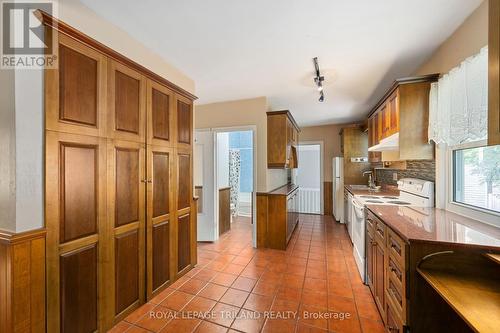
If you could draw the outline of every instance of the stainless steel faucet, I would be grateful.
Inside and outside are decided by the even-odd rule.
[[[371,171],[365,171],[364,173],[363,171],[363,176],[367,175],[368,173],[368,186],[369,188],[373,188],[375,187],[375,183],[374,185],[372,177],[373,176],[373,172]]]

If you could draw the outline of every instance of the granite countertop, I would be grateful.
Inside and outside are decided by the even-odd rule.
[[[364,195],[385,196],[399,196],[399,191],[397,187],[391,188],[381,188],[379,191],[369,190],[354,189],[351,185],[345,185],[344,188],[348,191],[354,195]]]
[[[488,225],[480,222],[445,210],[434,208],[378,205],[366,205],[368,209],[408,243],[415,242],[433,242],[479,246],[491,249],[500,250],[500,228]]]

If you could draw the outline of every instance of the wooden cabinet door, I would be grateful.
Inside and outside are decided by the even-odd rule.
[[[374,262],[375,258],[374,253],[374,241],[372,233],[367,228],[366,235],[367,239],[366,240],[366,251],[367,273],[367,283],[373,295],[375,295],[374,284]]]
[[[172,146],[175,137],[174,114],[174,94],[171,90],[160,84],[152,80],[148,79],[147,82],[147,143],[150,144],[160,146]]]
[[[193,137],[193,112],[192,101],[191,101],[184,97],[176,94],[175,97],[175,111],[176,135],[176,146],[181,148],[188,149],[192,149]]]
[[[382,117],[382,113],[379,109],[375,115],[376,131],[375,144],[377,144],[384,138],[383,135],[383,126]]]
[[[55,131],[96,136],[104,136],[106,128],[106,91],[105,87],[107,74],[106,69],[107,59],[100,53],[62,34],[59,34],[59,45],[57,50],[58,60],[58,68],[45,70],[45,112],[46,129]]]
[[[173,278],[172,253],[174,252],[172,239],[175,238],[172,227],[173,216],[175,212],[174,191],[174,158],[173,149],[165,147],[148,145],[147,150],[147,181],[148,179],[147,191],[147,297],[151,298],[166,287]]]
[[[390,114],[389,122],[388,127],[388,135],[392,135],[399,132],[399,90],[396,90],[388,99],[388,110],[387,110]]]
[[[381,135],[381,139],[388,137],[390,135],[389,131],[390,129],[391,117],[391,113],[389,107],[389,103],[385,102],[382,106],[379,112],[380,113],[381,121],[381,131],[382,131]]]
[[[385,244],[381,244],[379,241],[375,241],[374,250],[374,272],[373,270],[374,278],[374,292],[375,301],[385,322],[385,258]]]
[[[500,73],[500,1],[489,0],[489,29],[488,48],[489,60],[488,97],[489,101],[488,108],[488,145],[500,145],[500,81],[499,77]]]
[[[191,150],[178,149],[176,156],[176,205],[176,212],[177,220],[174,226],[174,233],[176,236],[176,241],[175,245],[176,253],[175,257],[176,275],[182,275],[190,266],[193,249],[191,245],[194,236],[193,231],[195,227],[192,224],[192,214],[191,210],[192,202],[192,157]]]
[[[103,317],[106,304],[99,304],[100,300],[107,298],[105,285],[106,263],[105,233],[101,232],[106,226],[106,140],[97,137],[46,131],[46,143],[45,176],[46,182],[45,217],[47,232],[47,332],[90,332],[103,329],[106,324],[98,319]]]
[[[110,264],[106,287],[111,293],[109,302],[113,305],[107,308],[107,318],[113,318],[116,323],[144,302],[145,248],[145,189],[146,185],[145,170],[145,155],[144,144],[135,142],[108,139],[107,148],[108,179],[107,184],[107,213],[110,238],[109,249]]]
[[[141,74],[130,68],[110,59],[108,66],[108,95],[107,126],[108,128],[107,137],[115,139],[126,140],[136,142],[145,143],[146,125],[145,127],[146,111],[146,80]]]

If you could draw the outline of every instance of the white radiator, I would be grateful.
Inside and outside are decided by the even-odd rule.
[[[306,188],[300,187],[298,195],[298,212],[301,213],[317,214],[321,214],[321,202],[320,195],[321,193],[319,188]]]

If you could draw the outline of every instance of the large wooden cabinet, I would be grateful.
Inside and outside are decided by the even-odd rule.
[[[439,79],[437,74],[400,79],[396,80],[393,85],[370,113],[368,119],[368,125],[369,147],[377,146],[383,140],[392,136],[397,133],[399,137],[399,159],[404,160],[409,160],[434,159],[434,145],[428,142],[427,134],[428,130],[429,102],[430,83]],[[380,152],[370,152],[369,156],[371,162],[378,162],[382,159]]]
[[[196,260],[196,213],[192,190],[193,96],[60,22],[58,41],[58,68],[45,70],[46,147],[45,166],[46,173],[47,281],[47,331],[52,332],[80,332],[105,331],[191,268]]]
[[[348,185],[357,184],[367,184],[367,177],[363,176],[363,172],[370,170],[370,164],[367,157],[368,153],[368,136],[367,132],[363,131],[360,126],[356,125],[354,126],[344,127],[339,134],[341,143],[341,151],[343,158],[343,164],[344,184]]]
[[[500,145],[500,61],[500,1],[496,0],[489,0],[489,29],[488,48],[489,62],[488,69],[489,73],[488,84],[488,97],[489,101],[488,108],[488,145]]]
[[[298,163],[297,149],[298,143],[298,134],[300,130],[293,117],[289,111],[285,110],[286,111],[277,111],[267,112],[267,162],[268,168],[298,168]]]

